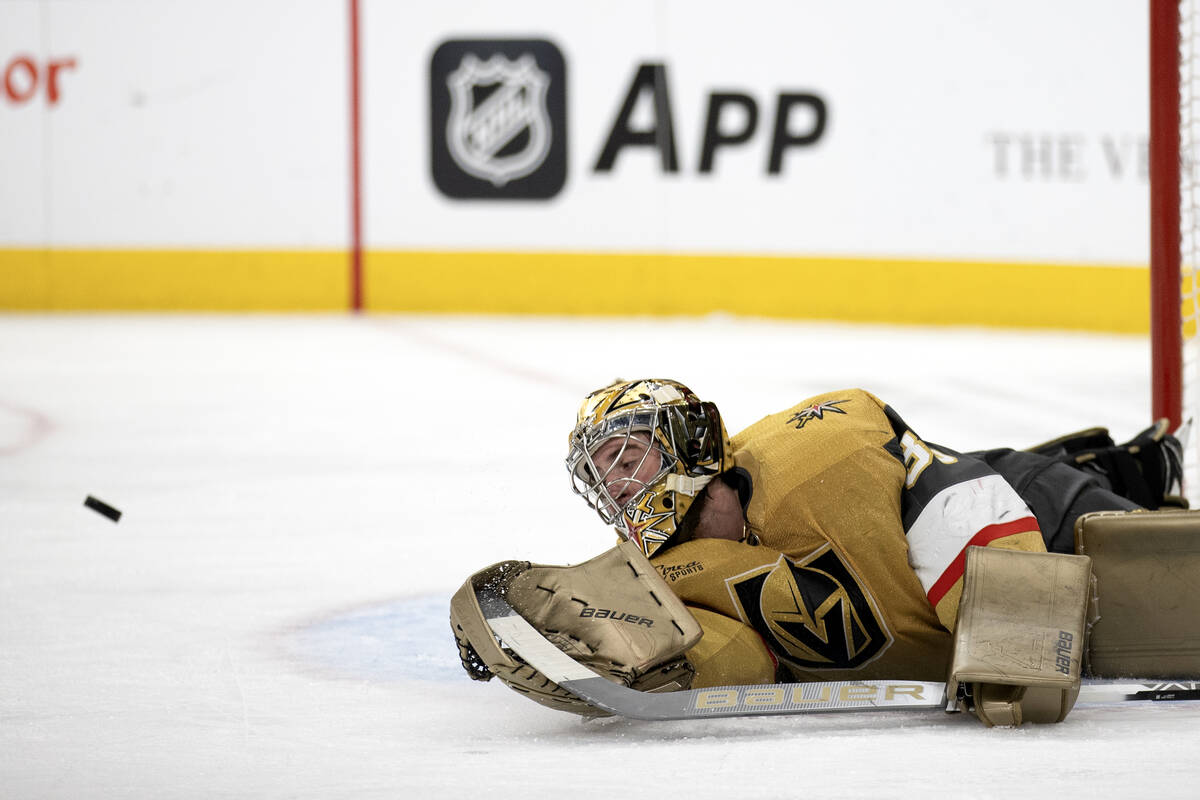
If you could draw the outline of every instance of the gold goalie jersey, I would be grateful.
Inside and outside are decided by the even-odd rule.
[[[975,545],[1037,551],[1045,549],[1034,515],[1012,487],[982,460],[921,441],[892,409],[864,390],[848,390],[822,395],[757,422],[733,438],[734,464],[743,486],[750,543],[698,538],[666,549],[651,560],[686,604],[738,620],[755,630],[787,676],[800,681],[878,679],[944,680],[961,585],[966,546]],[[760,652],[744,651],[747,662],[762,662]],[[739,656],[726,650],[723,671],[730,674],[729,659]]]

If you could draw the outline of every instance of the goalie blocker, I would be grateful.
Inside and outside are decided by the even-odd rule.
[[[947,679],[947,695],[957,706],[971,711],[987,725],[1018,726],[1023,722],[1060,723],[1073,707],[1079,691],[1086,634],[1092,559],[1081,555],[1037,553],[968,546],[964,576],[964,588],[954,629],[954,648]]]

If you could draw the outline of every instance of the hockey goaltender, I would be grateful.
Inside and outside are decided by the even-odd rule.
[[[1200,651],[1194,609],[1182,608],[1172,620],[1156,592],[1172,590],[1155,572],[1187,538],[1200,538],[1200,515],[1179,510],[1180,447],[1163,420],[1127,443],[1117,446],[1104,429],[1085,430],[1027,450],[959,452],[922,440],[891,407],[859,388],[827,393],[765,418],[730,439],[717,408],[674,380],[646,379],[617,382],[587,395],[580,409],[566,461],[576,491],[617,531],[623,544],[572,568],[505,561],[472,575],[451,601],[451,622],[464,667],[477,680],[494,676],[543,705],[588,716],[607,713],[563,688],[499,643],[477,599],[481,588],[494,592],[560,650],[611,681],[644,692],[816,681],[945,681],[949,700],[991,726],[1062,721],[1075,703],[1082,675],[1158,677],[1200,676]],[[1148,570],[1137,554],[1161,549]]]

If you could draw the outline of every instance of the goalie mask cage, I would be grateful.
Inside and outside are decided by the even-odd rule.
[[[1200,506],[1200,391],[1200,341],[1196,326],[1200,315],[1200,282],[1196,273],[1200,260],[1200,193],[1194,161],[1200,147],[1200,0],[1150,0],[1150,103],[1149,136],[1150,182],[1150,260],[1152,371],[1152,410],[1155,418],[1169,417],[1173,429],[1192,420],[1184,437],[1184,490],[1193,508]]]

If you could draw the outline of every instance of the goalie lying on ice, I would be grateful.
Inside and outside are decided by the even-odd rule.
[[[970,677],[991,673],[964,662],[966,642],[956,632],[969,546],[1041,555],[1031,559],[980,562],[972,572],[994,576],[965,591],[985,604],[970,616],[971,630],[1007,644],[1034,634],[1019,627],[1030,619],[1046,620],[1033,603],[1049,603],[1063,613],[1054,619],[1082,640],[1087,579],[1071,554],[1075,519],[1086,512],[1170,505],[1179,470],[1178,444],[1160,423],[1123,446],[1097,428],[1021,452],[1007,449],[962,453],[923,441],[892,409],[866,391],[848,390],[823,395],[761,420],[729,440],[717,408],[673,380],[640,380],[607,386],[586,397],[572,433],[567,463],[576,492],[653,563],[659,587],[650,589],[644,576],[632,590],[604,557],[573,568],[539,567],[511,561],[476,574],[456,597],[451,618],[468,673],[484,679],[494,673],[540,702],[586,714],[597,712],[502,652],[467,599],[469,586],[487,580],[505,591],[513,607],[576,659],[629,686],[652,690],[769,682],[885,679],[942,680],[976,686],[975,706],[987,722],[1020,722],[1022,697]],[[1050,685],[1059,701],[1039,704],[1039,719],[1059,719],[1070,706],[1071,688],[1053,670],[1023,678],[1025,686]],[[994,586],[1022,586],[1033,580],[1043,591],[1016,592],[998,618]],[[1034,576],[1064,572],[1075,575],[1068,589]],[[1078,685],[1080,651],[1067,658],[1071,684]]]

